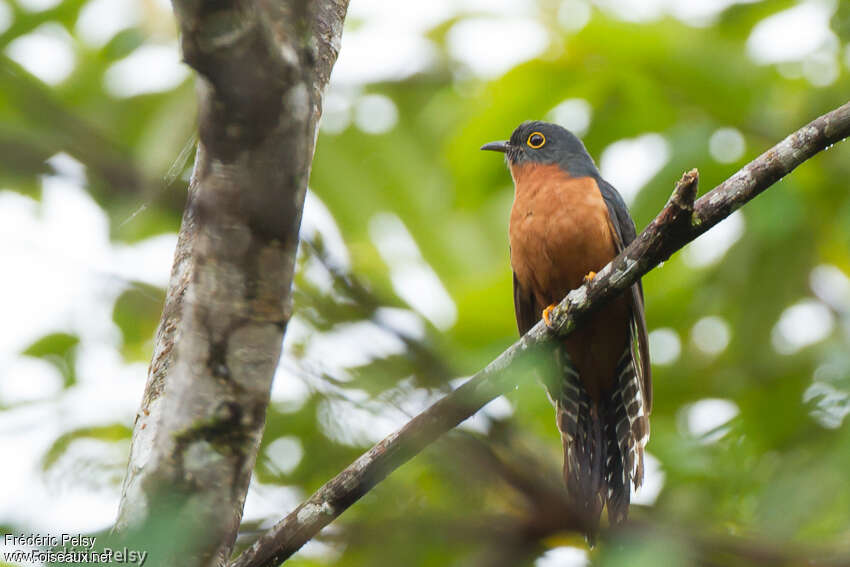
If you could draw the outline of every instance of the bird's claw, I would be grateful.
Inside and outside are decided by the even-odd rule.
[[[550,316],[552,311],[555,307],[555,304],[551,304],[543,310],[542,314],[542,318],[545,324],[549,330],[554,331],[555,329],[551,321]]]
[[[596,272],[592,271],[588,272],[584,277],[584,283],[588,283],[593,280],[596,275]]]

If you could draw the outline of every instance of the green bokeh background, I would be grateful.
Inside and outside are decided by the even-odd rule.
[[[805,78],[803,61],[761,66],[748,58],[746,44],[756,23],[796,3],[772,0],[729,7],[709,24],[697,28],[668,16],[645,23],[626,22],[591,3],[589,23],[575,31],[558,25],[559,2],[539,0],[538,19],[550,37],[545,53],[494,78],[478,78],[449,55],[445,40],[452,25],[477,13],[462,13],[427,32],[438,56],[427,70],[406,78],[362,85],[352,98],[375,93],[392,99],[399,118],[390,131],[369,135],[352,124],[340,132],[321,132],[309,187],[331,212],[347,247],[351,267],[339,264],[317,236],[302,251],[299,266],[313,265],[334,283],[329,289],[304,270],[296,277],[295,312],[304,332],[288,344],[285,380],[303,381],[309,394],[297,403],[277,403],[269,409],[263,449],[282,436],[298,439],[304,453],[292,471],[281,472],[261,453],[255,479],[310,494],[370,445],[362,435],[333,434],[349,423],[326,424],[338,403],[375,415],[427,392],[436,396],[450,380],[476,372],[516,339],[506,232],[512,189],[505,167],[494,155],[476,150],[482,143],[506,137],[521,120],[544,117],[564,99],[583,98],[593,109],[584,141],[594,158],[613,142],[658,132],[668,143],[669,159],[635,197],[630,208],[639,230],[655,217],[682,171],[697,166],[703,193],[804,123],[846,102],[850,91],[850,3],[837,2],[832,20],[838,76],[827,86],[815,86]],[[678,254],[644,278],[649,328],[675,331],[681,352],[671,363],[654,366],[655,398],[649,452],[659,460],[664,484],[654,505],[635,508],[633,516],[659,528],[640,538],[623,538],[589,552],[599,565],[690,565],[700,556],[679,533],[755,537],[769,545],[850,550],[850,377],[850,296],[826,306],[834,323],[826,337],[791,353],[779,353],[774,346],[777,322],[788,307],[804,299],[821,301],[811,286],[811,270],[825,264],[850,275],[850,146],[839,145],[809,161],[742,210],[744,233],[717,262],[697,268]],[[105,92],[102,79],[109,66],[144,45],[174,38],[174,22],[156,3],[146,3],[142,24],[119,33],[103,47],[92,48],[75,36],[74,23],[85,1],[69,0],[35,14],[10,2],[12,24],[0,36],[0,187],[39,199],[46,158],[63,151],[86,165],[89,191],[111,220],[111,239],[128,243],[178,229],[186,185],[186,172],[167,186],[162,182],[194,130],[195,97],[190,79],[167,91],[120,99]],[[355,505],[321,537],[327,547],[294,557],[292,565],[530,565],[550,548],[566,545],[587,549],[582,539],[567,534],[543,538],[513,557],[502,529],[528,512],[517,490],[463,447],[464,442],[492,448],[503,459],[546,482],[558,481],[560,446],[548,400],[530,376],[506,396],[513,410],[479,418],[486,430],[458,433],[426,450]],[[370,221],[387,211],[399,217],[456,305],[457,321],[445,331],[425,322],[425,336],[404,339],[404,348],[348,370],[311,357],[311,340],[362,320],[382,324],[375,311],[382,307],[407,308],[370,233]],[[71,33],[77,64],[68,80],[48,87],[1,52],[6,45],[44,23],[57,23]],[[163,290],[140,284],[121,294],[112,311],[124,338],[122,354],[129,361],[149,360]],[[693,434],[687,426],[689,404],[716,397],[734,403],[739,414],[707,439]],[[45,358],[61,370],[65,388],[74,388],[76,336],[59,333],[44,337],[22,354]],[[44,457],[44,473],[77,438],[127,443],[133,416],[124,422],[65,432]],[[718,354],[706,354],[692,339],[692,326],[707,315],[724,319],[730,331],[729,345]],[[708,150],[713,131],[734,126],[745,139],[745,153],[734,163],[719,163]],[[6,530],[19,531],[15,518],[0,518]],[[811,389],[814,381],[831,389],[830,397]],[[351,17],[348,30],[365,24]],[[16,409],[0,399],[0,410]],[[252,525],[240,542],[250,542]]]

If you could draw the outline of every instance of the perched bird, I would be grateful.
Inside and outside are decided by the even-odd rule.
[[[649,436],[649,417],[652,401],[650,368],[642,286],[640,282],[593,314],[554,349],[559,375],[545,384],[556,409],[556,419],[564,450],[564,476],[570,501],[579,517],[595,530],[603,508],[607,505],[609,524],[619,524],[627,518],[632,481],[637,490],[643,480],[643,452]],[[533,121],[519,125],[508,140],[486,144],[480,149],[504,152],[515,187],[515,197],[510,215],[509,234],[516,320],[520,334],[526,333],[542,316],[549,325],[548,313],[567,293],[591,278],[637,236],[635,226],[619,193],[603,179],[580,139],[566,129],[552,123]]]

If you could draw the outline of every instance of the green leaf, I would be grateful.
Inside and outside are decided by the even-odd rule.
[[[113,319],[121,330],[124,340],[122,347],[122,352],[127,359],[132,360],[149,361],[154,335],[159,319],[165,296],[163,289],[137,282],[133,286],[121,294],[115,304],[113,311]]]
[[[65,433],[55,440],[42,458],[42,470],[47,471],[64,455],[70,445],[76,440],[89,438],[107,442],[114,442],[129,439],[132,434],[132,430],[124,424],[113,424],[101,426],[91,427],[78,429]]]
[[[23,355],[40,358],[55,366],[63,376],[65,389],[71,386],[76,382],[75,366],[76,352],[79,341],[77,336],[64,333],[54,333],[41,338],[22,351]]]

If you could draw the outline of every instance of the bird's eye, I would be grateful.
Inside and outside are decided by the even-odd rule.
[[[537,149],[543,146],[546,141],[545,137],[542,133],[538,132],[534,132],[530,134],[527,140],[527,145],[533,149]]]

